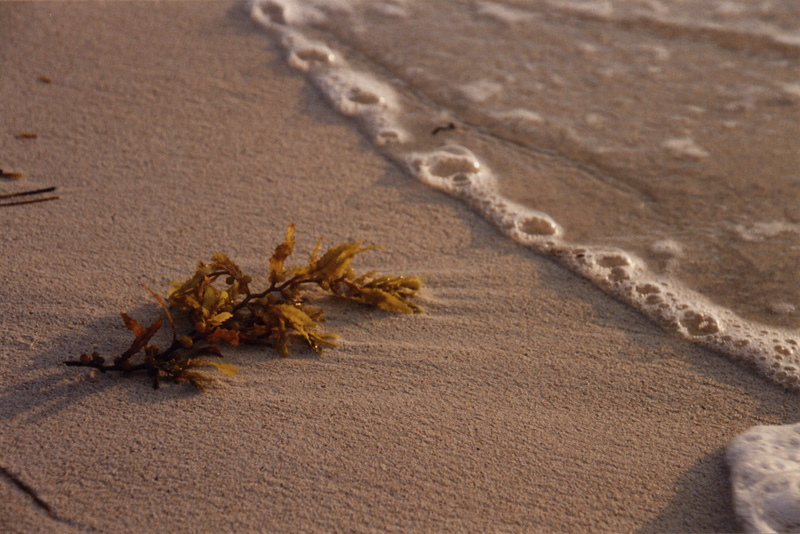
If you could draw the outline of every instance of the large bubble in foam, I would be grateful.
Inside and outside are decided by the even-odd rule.
[[[350,3],[346,0],[305,0],[301,1],[293,0],[251,0],[250,5],[252,14],[259,22],[292,26],[300,26],[324,22],[327,18],[327,13],[338,11],[345,12],[350,10]]]
[[[298,33],[294,32],[288,33],[282,40],[282,44],[289,52],[288,62],[290,66],[303,72],[308,72],[316,67],[324,66],[332,64],[336,61],[336,57],[332,50],[325,44],[310,40]]]
[[[730,467],[735,511],[742,527],[748,532],[785,532],[800,533],[800,423],[783,426],[756,426],[732,440],[727,449],[727,459]]]
[[[496,187],[494,178],[481,164],[475,155],[465,147],[457,145],[447,145],[431,152],[411,154],[407,159],[412,174],[421,181],[446,192],[459,196],[467,193],[478,194],[480,190],[488,193],[494,191]]]
[[[500,195],[497,191],[496,178],[478,159],[469,149],[459,145],[447,145],[431,152],[410,154],[406,159],[410,171],[416,178],[425,183],[466,201],[492,222],[508,236],[519,242],[537,247],[551,242],[550,238],[560,235],[562,231],[559,225],[547,214],[512,202]]]

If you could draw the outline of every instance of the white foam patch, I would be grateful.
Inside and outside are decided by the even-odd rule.
[[[477,14],[494,20],[501,23],[511,25],[525,22],[531,20],[535,15],[531,13],[493,2],[484,1],[479,3],[477,7]]]
[[[670,51],[666,47],[659,45],[641,45],[640,48],[644,51],[648,52],[657,60],[662,62],[670,59],[671,55]]]
[[[746,12],[746,7],[740,3],[729,1],[719,1],[715,7],[715,11],[721,15],[727,17],[737,17],[741,15]]]
[[[709,156],[708,152],[700,146],[692,139],[688,137],[684,137],[682,138],[675,138],[667,140],[662,143],[662,146],[669,151],[676,157],[685,157],[693,159],[703,159]]]
[[[412,174],[421,181],[443,191],[456,195],[460,195],[467,190],[473,195],[494,193],[496,186],[494,177],[487,172],[472,152],[459,145],[447,145],[435,151],[426,153],[413,153],[408,156],[407,161]]]
[[[727,460],[730,467],[735,512],[740,523],[746,532],[759,533],[775,532],[788,533],[800,533],[800,423],[792,425],[778,426],[757,426],[734,438],[727,448]]]
[[[549,0],[548,3],[553,7],[568,13],[584,15],[589,15],[604,19],[610,18],[614,13],[614,7],[611,1],[605,0]]]
[[[528,109],[520,108],[515,108],[513,109],[507,110],[497,113],[491,114],[496,118],[504,120],[518,121],[537,124],[545,121],[539,113]]]
[[[282,40],[283,47],[288,50],[289,54],[287,60],[290,66],[296,69],[304,72],[308,72],[316,66],[322,66],[334,63],[337,58],[331,49],[323,43],[309,40],[297,32],[288,33]]]
[[[411,174],[424,183],[464,200],[497,226],[504,233],[518,242],[532,246],[543,251],[550,248],[554,243],[553,239],[562,233],[561,227],[547,214],[512,202],[498,194],[496,180],[493,174],[483,166],[473,153],[463,146],[455,145],[448,145],[427,153],[413,153],[407,156],[406,162]]]
[[[397,18],[406,18],[408,15],[405,2],[396,1],[377,2],[370,5],[370,9],[374,12],[388,17]]]
[[[463,85],[460,89],[461,93],[469,100],[475,102],[482,102],[502,92],[503,88],[502,84],[488,79],[483,79]]]
[[[591,126],[599,126],[603,125],[606,121],[604,117],[597,113],[592,112],[585,115],[584,120],[585,123]]]
[[[308,0],[301,2],[294,0],[252,0],[251,5],[251,14],[258,10],[260,18],[271,23],[292,26],[301,26],[321,23],[327,20],[329,12],[350,12],[351,4],[346,0]]]
[[[796,83],[785,83],[780,86],[783,91],[786,95],[800,98],[800,82]]]
[[[760,242],[777,236],[783,233],[791,233],[800,234],[800,224],[795,224],[782,221],[777,221],[763,222],[764,221],[746,225],[741,224],[733,226],[735,230],[742,239],[749,242]]]
[[[767,308],[770,313],[777,315],[789,315],[793,314],[797,310],[796,306],[790,303],[786,302],[774,302],[769,304]]]
[[[254,0],[251,4],[251,16],[256,22],[277,35],[288,54],[287,62],[294,68],[306,73],[337,111],[344,115],[355,118],[377,146],[406,143],[411,137],[402,126],[398,118],[400,108],[396,93],[390,85],[369,74],[353,68],[327,45],[307,38],[292,26],[324,22],[325,13],[333,11],[346,12],[351,5],[341,0],[332,2],[298,2],[290,0]]]
[[[683,256],[684,252],[683,247],[680,243],[673,239],[664,239],[652,243],[650,247],[651,252],[658,255],[677,258]]]

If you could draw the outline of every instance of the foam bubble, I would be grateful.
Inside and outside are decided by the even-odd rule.
[[[622,249],[598,247],[574,246],[566,245],[560,254],[562,260],[569,267],[583,276],[608,289],[614,286],[618,286],[624,282],[629,282],[638,277],[638,273],[641,269],[640,261]]]
[[[530,213],[527,217],[521,218],[518,222],[518,227],[519,231],[528,236],[542,236],[553,235],[557,233],[558,227],[554,221],[549,217],[541,213]]]
[[[800,532],[800,423],[783,426],[757,426],[734,438],[727,447],[727,460],[730,467],[735,513],[746,532]]]
[[[413,175],[421,181],[446,192],[453,194],[461,195],[466,191],[470,191],[475,195],[479,195],[481,190],[486,194],[493,193],[495,189],[495,181],[493,176],[485,170],[472,152],[460,145],[447,145],[437,150],[426,153],[411,153],[406,160]]]
[[[304,72],[309,72],[312,68],[332,64],[336,61],[336,57],[332,50],[325,44],[309,40],[296,32],[286,35],[282,41],[283,46],[289,51],[288,62],[291,67]]]

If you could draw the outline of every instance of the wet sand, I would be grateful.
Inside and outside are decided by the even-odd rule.
[[[506,240],[465,206],[414,181],[374,152],[347,121],[329,110],[302,78],[286,67],[277,47],[250,21],[238,3],[87,3],[0,3],[4,73],[0,80],[4,118],[0,142],[0,167],[25,176],[0,182],[3,193],[57,185],[58,201],[1,209],[0,272],[4,289],[0,298],[0,464],[38,491],[59,517],[51,519],[5,479],[0,484],[0,530],[12,532],[319,531],[735,531],[724,449],[731,438],[755,424],[785,424],[800,421],[798,398],[717,355],[666,335],[644,318],[558,266]],[[342,335],[340,346],[319,356],[300,349],[288,360],[260,348],[225,349],[226,360],[241,369],[200,396],[187,387],[168,385],[155,392],[145,379],[91,378],[86,370],[61,365],[84,351],[119,352],[130,341],[118,314],[122,310],[145,322],[159,313],[139,282],[165,293],[170,281],[187,277],[197,261],[222,250],[249,272],[262,269],[289,222],[298,224],[298,255],[308,254],[321,233],[329,244],[353,238],[383,245],[387,252],[362,256],[357,268],[424,276],[423,315],[403,317],[319,299],[328,312],[327,330]],[[19,132],[36,132],[38,139],[17,139]]]

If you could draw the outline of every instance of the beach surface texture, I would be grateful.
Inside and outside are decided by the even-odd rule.
[[[730,532],[738,529],[725,449],[732,439],[756,425],[788,425],[800,421],[797,395],[713,351],[666,332],[643,314],[535,250],[508,239],[468,204],[433,189],[374,149],[373,141],[321,98],[319,90],[286,61],[286,49],[253,21],[248,6],[228,0],[207,2],[0,2],[0,168],[23,176],[0,180],[0,194],[56,186],[57,201],[0,208],[0,466],[36,492],[52,511],[50,515],[7,477],[0,477],[0,532],[60,532]],[[119,312],[149,324],[161,311],[140,283],[165,296],[171,281],[185,279],[215,252],[224,252],[247,272],[266,277],[271,254],[291,222],[297,225],[297,256],[305,258],[322,234],[327,245],[358,239],[385,248],[358,256],[358,270],[422,276],[425,284],[416,301],[424,314],[395,314],[315,297],[328,314],[324,329],[340,335],[339,345],[318,355],[298,346],[289,359],[259,347],[223,348],[224,361],[240,368],[199,394],[187,385],[166,384],[154,391],[145,377],[125,378],[62,365],[83,352],[118,353],[131,342]],[[697,159],[703,155],[686,140],[666,146]],[[493,88],[479,86],[471,97],[479,99]]]

